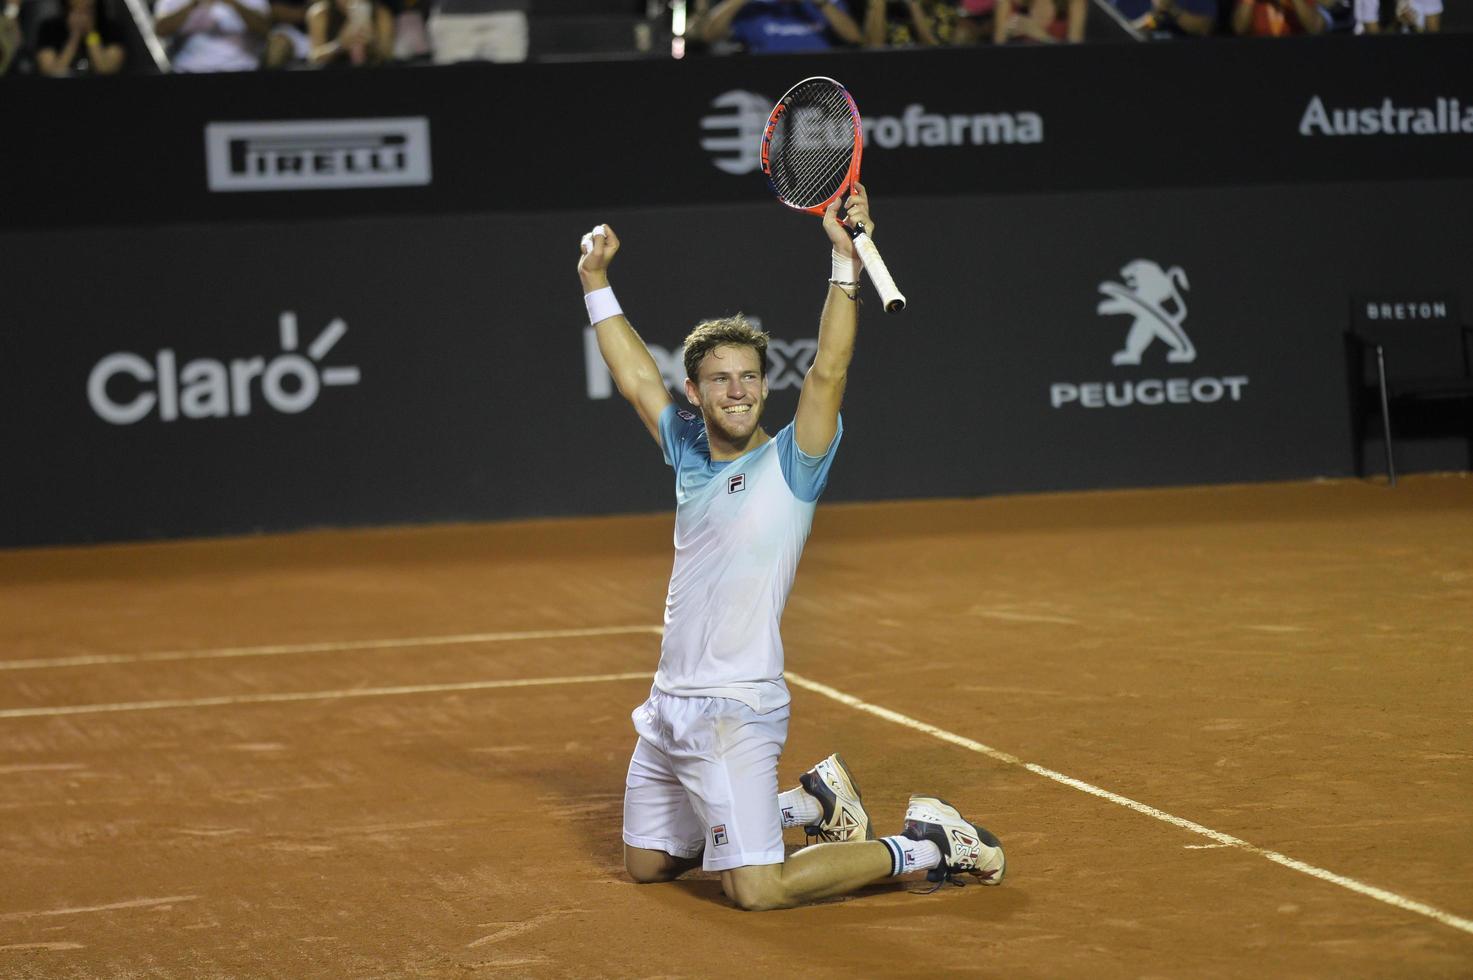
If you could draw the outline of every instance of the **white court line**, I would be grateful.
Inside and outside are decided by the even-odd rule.
[[[212,659],[436,646],[532,640],[639,634],[662,635],[661,626],[615,626],[593,628],[466,634],[371,640],[310,643],[110,655],[83,655],[59,658],[0,661],[0,670],[17,670],[149,662]]]
[[[1207,838],[1223,846],[1240,849],[1306,874],[1473,935],[1473,921],[1250,843],[1006,753],[976,741],[857,698],[789,671],[785,676],[793,684],[859,710],[1041,776]],[[605,682],[650,678],[648,671],[597,675],[285,693],[0,710],[0,719],[300,701]],[[69,662],[47,661],[30,662],[40,666],[69,666],[73,660],[80,664],[239,656],[481,642],[500,640],[663,632],[660,627],[617,627],[600,629],[469,635],[339,643],[311,644],[93,658],[65,658]]]
[[[1210,839],[1220,845],[1240,849],[1289,868],[1407,911],[1425,916],[1456,929],[1473,934],[1473,921],[1431,906],[1297,860],[1277,852],[1258,847],[1245,841],[1041,766],[1026,762],[1010,754],[899,713],[864,701],[833,688],[787,671],[786,678],[791,683],[856,709],[970,750],[1011,766],[1019,767],[1040,776]]]
[[[627,673],[400,686],[381,688],[362,688],[309,692],[265,693],[261,694],[117,703],[6,709],[0,710],[0,719],[119,712],[222,706],[244,704],[289,702],[406,695],[414,694],[577,684],[652,678],[649,671]]]
[[[183,895],[158,898],[144,898],[102,905],[0,914],[0,921],[16,921],[30,918],[58,916],[127,909],[156,907],[197,900],[199,895]]]

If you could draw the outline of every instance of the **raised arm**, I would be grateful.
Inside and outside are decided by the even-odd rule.
[[[750,0],[722,0],[711,8],[701,20],[696,32],[702,41],[710,44],[723,40],[729,35],[734,18]]]
[[[1328,26],[1322,9],[1316,0],[1291,0],[1291,6],[1303,27],[1306,34],[1314,35],[1323,33]]]
[[[859,25],[849,13],[832,0],[818,0],[817,7],[834,34],[847,44],[858,45],[864,42],[864,35]]]
[[[209,0],[162,0],[156,7],[154,26],[155,33],[161,37],[168,37],[178,32],[192,11]]]
[[[1231,17],[1231,27],[1235,34],[1240,36],[1249,34],[1252,29],[1252,24],[1255,5],[1254,0],[1235,0],[1235,5]]]
[[[241,17],[248,31],[253,34],[264,37],[269,31],[271,26],[271,19],[268,5],[264,3],[257,4],[235,0],[222,0],[220,1],[233,8]]]
[[[619,392],[633,406],[653,438],[659,443],[659,420],[663,411],[673,400],[655,361],[618,306],[609,287],[607,269],[621,245],[611,226],[601,225],[583,239],[578,270],[601,353]]]
[[[795,436],[799,449],[811,456],[821,456],[827,451],[837,431],[839,413],[855,342],[861,265],[845,226],[862,221],[871,237],[875,228],[870,216],[867,190],[857,182],[844,203],[845,215],[841,223],[839,216],[839,202],[834,202],[825,213],[823,223],[832,247],[834,270],[821,316],[817,352],[805,378],[795,417]]]

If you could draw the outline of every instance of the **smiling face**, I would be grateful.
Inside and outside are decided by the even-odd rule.
[[[739,449],[745,448],[756,432],[768,392],[759,353],[755,348],[743,345],[725,344],[712,348],[699,363],[695,378],[685,380],[688,400],[702,412],[709,438]]]

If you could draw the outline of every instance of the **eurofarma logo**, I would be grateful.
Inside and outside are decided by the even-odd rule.
[[[102,420],[117,425],[136,424],[156,412],[160,421],[249,416],[260,403],[282,414],[301,414],[316,403],[324,387],[357,385],[361,377],[357,366],[318,366],[346,334],[348,327],[342,319],[333,319],[308,345],[305,356],[299,352],[297,316],[288,310],[279,317],[280,352],[273,357],[251,356],[229,359],[193,358],[180,365],[175,349],[162,348],[150,358],[131,352],[115,352],[100,359],[88,374],[87,397],[93,410]]]
[[[728,174],[747,174],[760,169],[760,145],[773,101],[759,94],[733,89],[718,96],[709,103],[714,111],[700,120],[702,148],[711,154],[714,165]]]
[[[1032,144],[1044,141],[1044,119],[1036,112],[949,113],[929,112],[919,103],[908,105],[899,116],[862,116],[866,148],[985,146],[995,144]],[[730,174],[745,174],[760,170],[760,144],[774,101],[762,94],[733,89],[715,97],[710,104],[714,111],[700,119],[701,147],[711,154],[713,165]]]
[[[1120,317],[1130,318],[1119,349],[1110,356],[1111,364],[1117,368],[1156,363],[1168,365],[1195,363],[1199,354],[1187,332],[1189,279],[1185,270],[1178,266],[1167,268],[1149,259],[1134,259],[1120,270],[1120,281],[1107,280],[1098,284],[1097,291],[1105,296],[1097,304],[1096,313],[1117,325]],[[1242,401],[1249,379],[1243,375],[1212,376],[1204,375],[1195,377],[1143,378],[1118,377],[1095,381],[1061,381],[1050,384],[1050,407],[1060,409],[1072,406],[1090,409]]]
[[[424,117],[327,120],[280,122],[219,122],[206,125],[205,134],[208,186],[212,192],[231,192],[427,185],[432,181],[428,118]]]
[[[769,340],[767,381],[772,391],[801,387],[807,371],[811,366],[817,349],[817,338],[803,338],[791,341],[774,337]],[[615,390],[612,378],[599,351],[595,327],[589,326],[583,328],[587,398],[594,400],[611,398]],[[659,368],[667,387],[678,393],[683,404],[685,369],[682,349],[668,350],[660,345],[645,344]],[[748,316],[747,321],[761,330],[761,318]]]

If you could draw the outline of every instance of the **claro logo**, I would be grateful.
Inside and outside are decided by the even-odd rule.
[[[160,421],[250,416],[256,396],[277,413],[292,414],[303,412],[316,402],[324,386],[356,385],[361,379],[357,366],[319,367],[319,363],[346,334],[348,327],[342,319],[333,319],[307,347],[306,356],[298,352],[297,316],[288,310],[279,316],[280,353],[270,359],[260,356],[231,359],[194,358],[179,366],[174,349],[159,349],[151,361],[133,352],[115,352],[104,357],[91,369],[86,390],[92,410],[105,421],[117,425],[131,425],[156,412]]]

